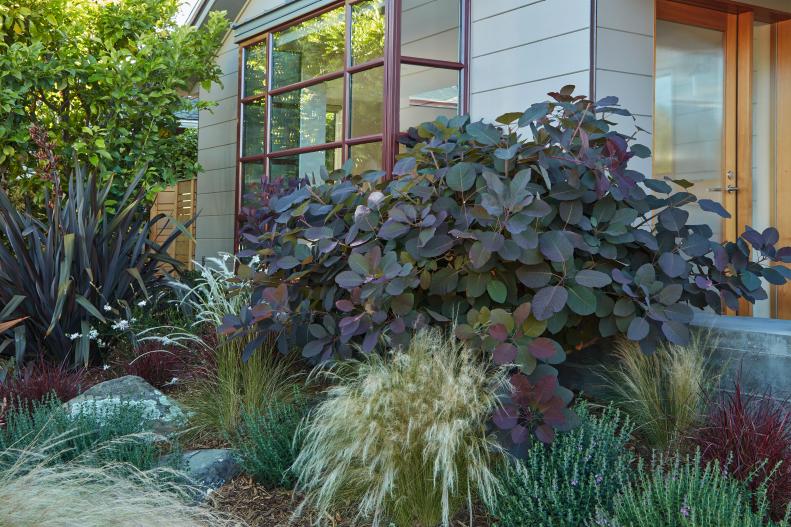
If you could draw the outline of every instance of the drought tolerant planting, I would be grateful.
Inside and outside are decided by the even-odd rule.
[[[696,197],[692,184],[682,179],[649,179],[633,167],[651,151],[613,126],[631,117],[614,96],[592,101],[567,86],[542,101],[489,122],[445,116],[407,131],[393,171],[320,170],[308,181],[269,181],[239,214],[240,251],[185,265],[168,251],[196,219],[177,225],[164,240],[156,235],[174,219],[150,213],[150,198],[179,171],[191,174],[197,167],[179,148],[173,115],[186,82],[218,81],[218,68],[206,66],[226,25],[213,15],[202,29],[171,27],[176,4],[168,0],[124,0],[101,7],[82,1],[36,0],[54,11],[50,18],[17,3],[0,6],[0,64],[32,68],[29,58],[49,54],[11,101],[7,75],[0,72],[0,260],[0,525],[195,525],[432,527],[471,526],[789,526],[791,434],[787,404],[722,383],[710,355],[717,340],[691,322],[698,311],[725,312],[767,298],[766,284],[782,285],[790,276],[791,248],[779,246],[778,230],[747,228],[736,241],[720,243],[697,214],[730,217],[721,203]],[[565,384],[564,366],[596,349],[607,359],[589,371],[607,389],[587,395]],[[47,70],[77,53],[92,56],[70,74]],[[87,37],[75,35],[69,9],[82,5]],[[85,89],[55,88],[54,74],[80,80]],[[120,101],[108,111],[106,89]],[[8,177],[26,179],[22,186],[7,185]]]

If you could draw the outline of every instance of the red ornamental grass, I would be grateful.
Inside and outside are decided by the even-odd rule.
[[[772,519],[781,520],[791,500],[791,411],[767,394],[761,397],[744,395],[738,381],[732,394],[728,395],[711,410],[704,428],[695,435],[695,441],[701,448],[704,461],[716,460],[727,469],[730,475],[741,480],[749,480],[749,486],[754,490],[766,481]]]
[[[136,350],[136,356],[124,367],[127,374],[141,377],[154,387],[161,388],[171,383],[174,378],[178,378],[184,367],[183,361],[178,351],[154,341],[142,341]]]
[[[42,401],[53,392],[59,400],[66,402],[86,389],[86,371],[82,369],[69,369],[65,363],[54,363],[40,358],[23,366],[17,375],[9,375],[0,386],[0,402],[5,400],[8,407],[21,405],[26,406],[34,402]]]

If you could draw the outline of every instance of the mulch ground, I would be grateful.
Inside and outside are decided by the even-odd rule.
[[[214,507],[245,521],[251,527],[311,527],[317,518],[309,512],[292,523],[292,514],[299,501],[299,496],[295,496],[291,491],[280,489],[268,490],[254,482],[249,476],[239,476],[210,496],[209,503]],[[333,518],[326,518],[326,524],[332,527],[352,527],[353,514],[338,513]],[[472,526],[485,527],[492,525],[488,516],[483,510],[475,510]],[[465,511],[452,522],[453,527],[470,527],[469,515]]]

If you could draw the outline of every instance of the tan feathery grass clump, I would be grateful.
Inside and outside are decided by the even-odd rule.
[[[692,341],[686,346],[663,344],[651,355],[644,354],[636,343],[622,339],[617,342],[615,348],[616,364],[605,368],[604,376],[605,383],[616,406],[630,417],[637,427],[637,431],[651,447],[665,449],[675,445],[685,436],[700,419],[711,390],[716,383],[717,377],[708,364],[708,351],[712,346],[709,335],[704,332],[693,333]]]
[[[497,394],[506,384],[505,374],[483,363],[453,337],[436,330],[422,330],[415,335],[409,347],[386,358],[375,356],[350,368],[342,367],[327,373],[337,384],[328,390],[326,399],[313,410],[302,426],[303,447],[294,465],[298,479],[297,490],[306,495],[297,512],[310,508],[318,512],[317,517],[331,517],[332,511],[342,507],[356,507],[357,519],[371,521],[375,527],[386,521],[402,526],[434,527],[440,524],[447,526],[455,513],[478,497],[485,501],[495,499],[498,482],[491,469],[499,450],[486,428],[487,419],[498,403]]]
[[[57,463],[57,444],[46,448],[15,451],[10,449],[1,453],[3,467],[0,471],[0,527],[201,527],[243,527],[242,523],[194,503],[194,490],[168,481],[184,480],[183,476],[169,469],[141,472],[128,465],[114,464],[97,467],[77,462]]]

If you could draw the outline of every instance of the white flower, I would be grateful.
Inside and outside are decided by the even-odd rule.
[[[111,368],[110,367],[110,366],[106,364],[102,366],[102,369],[105,371]]]
[[[249,266],[252,267],[256,267],[259,265],[260,261],[260,259],[259,255],[255,255],[250,259]]]
[[[98,330],[91,328],[88,334],[90,340],[94,340],[98,338],[99,334]]]
[[[112,311],[112,307],[108,304],[106,304],[103,306],[103,310],[106,312],[108,312]]]
[[[177,377],[173,377],[167,384],[168,385],[173,385],[177,384],[179,380]]]
[[[111,325],[112,329],[122,331],[128,330],[130,328],[130,324],[129,321],[125,320],[120,320]]]
[[[101,339],[98,339],[97,342],[97,346],[103,348],[104,346],[105,348],[107,344]]]
[[[140,307],[145,307],[147,304],[146,300],[142,300],[136,304]]]
[[[82,335],[79,333],[74,333],[72,334],[68,334],[66,335],[69,339],[73,341],[78,339],[81,338]]]
[[[230,258],[232,256],[228,253],[221,253],[221,257],[223,262],[227,262]]]

